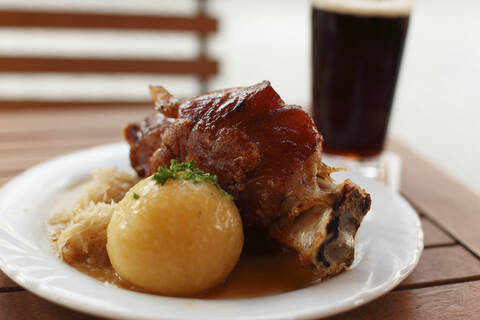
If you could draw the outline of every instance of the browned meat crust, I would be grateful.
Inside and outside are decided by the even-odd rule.
[[[341,240],[336,232],[331,235],[326,225],[323,231],[314,232],[312,242],[299,240],[307,229],[297,227],[309,216],[310,226],[326,215],[317,213],[329,207],[328,224],[350,227],[352,240],[363,217],[369,209],[370,196],[349,181],[337,187],[329,176],[332,170],[321,162],[321,148],[322,138],[310,117],[298,106],[285,104],[268,82],[264,82],[248,87],[234,88],[212,92],[179,102],[162,87],[151,87],[152,96],[158,110],[139,123],[129,124],[125,129],[124,134],[131,147],[130,156],[132,166],[140,176],[151,175],[161,164],[168,164],[172,158],[181,161],[194,160],[200,169],[218,176],[220,186],[233,195],[246,228],[270,230],[270,234],[281,243],[298,251],[302,261],[329,275],[340,272],[345,266],[350,264],[353,252],[342,253],[341,267],[335,268],[333,244],[340,246],[349,239]],[[355,220],[352,224],[341,223],[346,218]]]

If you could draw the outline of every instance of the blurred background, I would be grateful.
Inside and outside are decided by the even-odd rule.
[[[30,107],[41,108],[57,103],[59,107],[82,103],[145,104],[149,101],[148,84],[162,84],[175,95],[184,97],[198,93],[205,88],[212,89],[253,84],[262,80],[269,80],[287,103],[299,104],[308,109],[311,103],[310,64],[311,9],[309,0],[135,0],[72,1],[64,0],[0,0],[0,108]],[[456,178],[480,195],[480,40],[480,0],[415,0],[390,126],[389,134]],[[60,28],[35,26],[34,16],[22,13],[54,11],[87,14],[78,18],[80,25],[90,13],[104,15],[102,28],[82,28],[59,21]],[[161,21],[154,20],[156,16],[189,16],[195,19],[177,22],[176,28],[160,28]],[[113,16],[126,15],[133,17],[119,26]],[[146,15],[152,18],[148,24],[132,18]],[[104,67],[100,68],[85,62],[93,58]],[[7,20],[14,16],[15,25]],[[78,67],[72,69],[72,59]]]

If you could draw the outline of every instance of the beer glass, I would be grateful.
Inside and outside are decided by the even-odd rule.
[[[408,27],[411,7],[411,1],[407,0],[312,0],[312,60],[313,118],[324,139],[323,149],[326,153],[356,160],[359,166],[365,165],[371,169],[378,166],[378,159],[383,149],[399,70]]]

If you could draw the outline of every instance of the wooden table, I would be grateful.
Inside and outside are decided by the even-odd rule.
[[[366,305],[331,319],[480,319],[480,199],[445,173],[426,162],[398,143],[390,143],[389,148],[400,154],[404,162],[401,192],[420,213],[425,235],[425,249],[418,266],[408,278],[390,293]],[[0,186],[28,167],[48,159],[78,149],[122,140],[120,130],[126,122],[142,118],[151,108],[131,106],[118,109],[108,108],[80,108],[41,110],[0,110]],[[0,272],[0,319],[84,319],[89,317],[55,305],[35,296],[17,285]]]

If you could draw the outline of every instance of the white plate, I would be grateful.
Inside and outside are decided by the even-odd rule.
[[[52,200],[57,192],[88,176],[90,170],[97,167],[113,166],[123,169],[129,168],[127,144],[119,143],[76,152],[54,159],[27,170],[7,184],[0,192],[0,268],[20,285],[46,299],[72,309],[104,317],[126,319],[293,319],[328,316],[357,307],[384,294],[393,288],[413,270],[419,259],[423,246],[423,235],[419,219],[414,210],[402,197],[380,184],[357,175],[346,173],[336,174],[335,179],[350,178],[372,194],[372,209],[365,219],[357,235],[355,260],[350,270],[334,278],[307,288],[276,295],[257,298],[222,300],[208,300],[165,297],[133,292],[102,283],[79,272],[56,258],[47,241],[46,221],[54,205]]]

